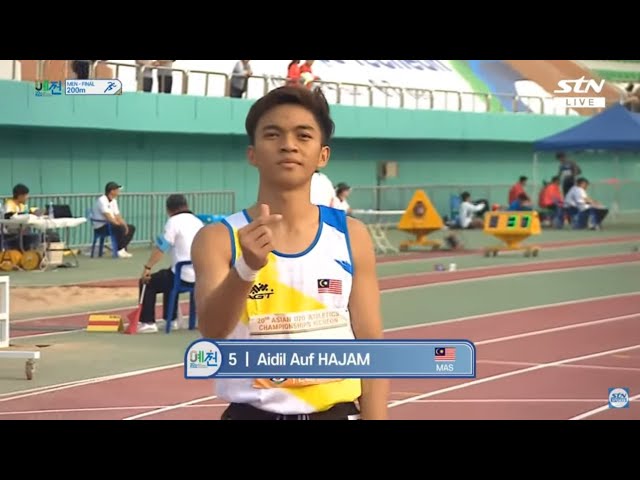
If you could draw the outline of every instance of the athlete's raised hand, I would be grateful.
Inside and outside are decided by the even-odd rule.
[[[244,227],[238,230],[238,235],[239,241],[242,251],[242,257],[249,268],[255,271],[262,269],[267,263],[268,254],[274,249],[273,242],[272,226],[282,220],[282,215],[278,214],[270,214],[270,210],[268,205],[262,204],[259,207],[259,214],[253,221]]]

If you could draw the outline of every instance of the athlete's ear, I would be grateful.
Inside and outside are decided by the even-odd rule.
[[[329,146],[323,146],[321,150],[321,151],[318,163],[318,168],[322,168],[326,166],[328,164],[330,156],[331,151]]]
[[[255,150],[253,146],[251,145],[250,144],[247,148],[247,157],[251,166],[256,166],[255,154]]]

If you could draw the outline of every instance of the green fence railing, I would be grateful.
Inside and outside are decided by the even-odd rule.
[[[156,237],[160,233],[167,219],[165,204],[166,198],[172,193],[158,192],[152,193],[121,193],[118,199],[118,205],[123,217],[128,223],[136,226],[136,232],[132,243],[137,244],[152,243]],[[236,199],[235,192],[227,191],[206,191],[185,193],[190,209],[197,214],[226,215],[234,212]],[[50,195],[31,195],[29,199],[29,206],[46,208],[49,203],[69,205],[73,217],[85,217],[93,207],[97,198],[97,194],[54,194]],[[64,236],[65,240],[70,246],[79,247],[90,245],[93,239],[92,225],[88,222],[78,227],[69,229],[68,237]]]
[[[421,189],[425,191],[441,216],[451,216],[451,198],[465,190],[470,192],[473,199],[485,199],[491,204],[505,205],[511,184],[418,184],[414,185],[380,186],[354,186],[349,201],[352,208],[385,211],[405,210],[416,190]],[[131,243],[138,244],[152,244],[166,222],[165,200],[170,193],[164,192],[152,193],[122,193],[118,198],[119,207],[125,220],[136,226],[136,235]],[[625,222],[640,223],[640,182],[626,181],[595,182],[590,185],[588,194],[610,208],[610,220],[624,219]],[[236,193],[231,191],[206,191],[185,193],[191,209],[196,214],[227,215],[236,211]],[[98,197],[94,194],[53,194],[51,195],[31,195],[29,201],[30,206],[46,207],[49,203],[69,205],[74,216],[86,217]],[[93,230],[89,222],[78,227],[70,229],[63,237],[69,246],[80,247],[90,245],[93,238]],[[528,190],[537,205],[538,192]],[[393,222],[400,217],[392,216],[388,219]]]

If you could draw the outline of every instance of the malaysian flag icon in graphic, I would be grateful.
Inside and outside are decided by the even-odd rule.
[[[317,285],[318,289],[318,293],[342,294],[342,280],[324,279],[318,279]]]
[[[436,347],[435,350],[434,361],[455,361],[456,357],[456,347]]]

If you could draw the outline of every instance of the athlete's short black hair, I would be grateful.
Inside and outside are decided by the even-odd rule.
[[[245,126],[251,145],[254,145],[256,129],[259,121],[267,112],[276,107],[282,105],[299,105],[311,112],[314,116],[320,127],[322,135],[322,145],[328,145],[330,140],[334,133],[335,125],[330,115],[330,110],[329,105],[321,89],[318,88],[312,91],[301,87],[284,86],[272,90],[253,104],[246,118]]]

